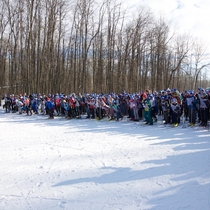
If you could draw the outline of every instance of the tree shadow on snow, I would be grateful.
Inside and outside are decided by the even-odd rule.
[[[209,204],[209,198],[210,194],[209,189],[209,184],[200,184],[196,181],[192,180],[190,180],[185,183],[176,185],[176,186],[168,188],[167,189],[158,191],[155,197],[156,198],[151,199],[147,202],[154,207],[149,208],[150,210],[175,209],[186,209],[188,210],[209,209],[210,205]]]
[[[51,187],[57,187],[66,186],[84,183],[88,183],[105,184],[129,182],[135,181],[139,181],[145,179],[151,182],[152,186],[156,186],[155,195],[148,199],[147,203],[152,206],[154,206],[149,209],[155,210],[164,209],[172,209],[175,207],[180,206],[180,209],[205,209],[206,205],[208,205],[209,195],[209,182],[204,180],[210,180],[210,171],[207,169],[210,167],[209,156],[210,152],[209,148],[206,150],[176,155],[167,156],[166,158],[158,160],[156,159],[142,162],[139,164],[147,164],[149,168],[141,170],[133,170],[128,167],[104,167],[99,169],[107,172],[100,176],[89,177],[74,179],[67,180],[56,184]],[[158,178],[162,176],[170,176],[169,183],[165,183],[164,178]],[[203,159],[203,164],[198,162]],[[157,177],[159,181],[155,181]],[[152,189],[147,189],[152,192]],[[193,205],[197,205],[196,207]],[[156,189],[160,188],[159,190]]]
[[[139,164],[146,164],[150,167],[142,170],[132,170],[131,168],[125,167],[126,168],[121,167],[117,168],[113,167],[104,167],[100,169],[108,171],[108,172],[98,177],[97,176],[93,177],[80,178],[76,179],[68,180],[53,185],[53,187],[61,186],[70,185],[81,183],[93,182],[99,184],[116,183],[146,179],[168,175],[172,175],[171,181],[179,181],[188,180],[194,178],[210,178],[210,173],[207,169],[210,164],[207,158],[209,157],[209,150],[205,150],[207,151],[203,151],[197,152],[184,154],[168,156],[167,158],[159,160],[155,160],[145,161]],[[204,159],[204,163],[200,165],[199,160]],[[109,171],[111,169],[111,174]]]

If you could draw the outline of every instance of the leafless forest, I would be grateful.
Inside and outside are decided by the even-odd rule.
[[[150,9],[140,7],[135,14],[131,14],[123,8],[120,2],[106,0],[102,1],[86,0],[0,0],[0,93],[52,93],[91,92],[100,93],[119,92],[123,89],[130,93],[142,91],[146,88],[153,90],[161,90],[167,88],[175,88],[179,90],[194,89],[199,86],[208,87],[208,75],[210,63],[210,59],[206,49],[206,45],[200,42],[197,38],[187,34],[181,34],[178,29],[173,28],[167,20],[162,17],[156,18]]]

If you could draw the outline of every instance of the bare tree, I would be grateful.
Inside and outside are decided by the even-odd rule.
[[[206,47],[200,43],[196,40],[195,41],[193,44],[193,46],[192,53],[190,55],[192,62],[193,69],[192,70],[193,76],[192,74],[193,78],[192,88],[195,89],[196,89],[196,86],[198,86],[198,77],[200,73],[201,75],[202,70],[208,69],[208,71],[210,67],[209,56],[206,51]]]
[[[8,48],[7,43],[6,30],[9,23],[9,15],[8,17],[6,2],[4,1],[0,1],[0,39],[0,70],[1,74],[0,81],[0,93],[2,94],[7,92],[7,90],[5,89],[8,85],[8,75],[7,61]]]
[[[160,90],[167,87],[187,88],[191,86],[195,87],[199,84],[207,83],[204,77],[204,72],[208,70],[210,63],[204,47],[186,35],[174,35],[170,30],[170,25],[162,17],[157,20],[152,16],[152,12],[144,8],[138,10],[137,16],[133,15],[133,20],[126,19],[126,10],[122,10],[122,6],[115,1],[106,0],[97,3],[93,0],[79,0],[75,1],[61,0],[0,0],[0,68],[1,74],[0,83],[1,93],[5,92],[7,87],[7,92],[19,93],[24,92],[30,93],[41,92],[45,93],[66,92],[108,92],[115,91],[119,92],[123,89],[130,92],[138,92],[148,88],[152,90]]]

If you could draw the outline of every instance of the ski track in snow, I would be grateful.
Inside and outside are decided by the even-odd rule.
[[[77,120],[67,120],[56,116],[54,120],[46,120],[47,116],[38,115],[28,116],[9,113],[5,114],[4,110],[0,109],[0,127],[1,131],[0,142],[0,159],[1,163],[0,180],[0,209],[7,210],[52,210],[62,209],[71,210],[108,210],[141,210],[145,209],[156,210],[191,209],[189,210],[210,209],[210,132],[204,129],[194,128],[181,129],[181,126],[174,128],[167,127],[160,124],[152,126],[141,126],[141,123],[127,122],[110,122],[105,120],[99,121],[87,119]]]

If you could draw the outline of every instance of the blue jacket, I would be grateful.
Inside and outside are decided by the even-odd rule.
[[[49,110],[53,109],[53,103],[51,101],[47,101],[45,105],[46,109],[51,109]]]
[[[197,100],[195,96],[189,96],[191,97],[187,97],[185,102],[187,106],[188,109],[196,109]]]
[[[69,103],[64,103],[63,105],[65,110],[68,110],[66,111],[70,110],[70,108],[68,104]]]

